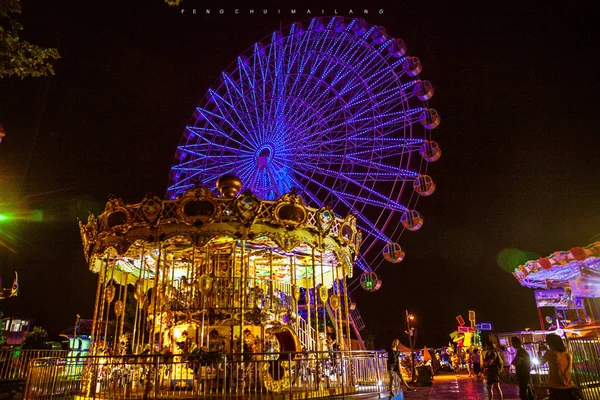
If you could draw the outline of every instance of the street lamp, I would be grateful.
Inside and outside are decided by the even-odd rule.
[[[406,314],[407,332],[409,339],[409,344],[411,355],[411,379],[414,383],[415,379],[415,362],[413,348],[413,336],[414,328],[411,327],[411,320],[414,320],[414,316],[410,314],[409,314],[408,310],[405,310]]]

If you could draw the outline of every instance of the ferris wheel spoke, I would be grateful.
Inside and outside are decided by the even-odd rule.
[[[204,147],[209,147],[205,150],[208,150],[213,147],[223,149],[223,151],[228,151],[234,154],[238,152],[250,154],[252,152],[241,147],[233,148],[228,144],[228,140],[232,140],[241,146],[243,145],[220,130],[210,129],[188,126],[185,130],[194,134],[201,142],[195,143],[195,146]],[[226,141],[226,143],[222,143],[217,140],[219,138]],[[187,144],[181,147],[188,147],[192,145]]]
[[[195,151],[202,152],[202,154],[199,153],[199,157],[203,158],[213,150],[211,149],[221,149],[222,153],[230,153],[234,156],[241,154],[253,154],[253,152],[240,148],[232,148],[230,145],[221,143],[214,138],[202,137],[203,142],[198,142],[194,144],[188,145],[179,146],[178,149],[184,151]]]
[[[313,165],[312,164],[311,169],[320,174],[330,178],[343,178],[346,183],[354,185],[358,190],[360,192],[365,191],[381,200],[377,200],[365,198],[361,196],[353,195],[347,193],[335,192],[340,196],[348,198],[352,198],[378,206],[389,207],[402,212],[406,211],[406,207],[389,198],[389,196],[385,196],[360,182],[359,182],[344,172],[332,171]]]
[[[310,198],[311,200],[315,205],[315,206],[319,208],[323,206],[323,202],[319,199],[303,184],[299,181],[293,176],[290,176],[290,180],[294,183],[301,192],[301,194],[304,194]]]
[[[353,204],[360,203],[373,206],[380,209],[390,209],[394,211],[401,212],[407,211],[406,207],[403,206],[386,198],[386,201],[378,201],[374,199],[367,198],[360,196],[354,195],[344,192],[337,192],[338,195],[342,196]],[[385,196],[379,195],[379,197],[385,198]]]
[[[256,96],[256,92],[254,78],[253,74],[249,71],[246,59],[238,57],[238,72],[242,86],[242,88],[245,82],[249,87],[248,93],[245,94],[245,96],[250,96],[252,101],[251,100],[252,107],[251,107],[254,112],[255,120],[257,121],[261,121],[260,113],[259,115],[258,110],[258,102]]]
[[[339,197],[338,200],[344,204],[350,211],[356,215],[358,220],[362,221],[369,229],[363,229],[368,235],[372,235],[383,242],[386,243],[391,241],[383,232],[368,220],[369,219],[362,214],[364,213],[359,212],[353,205],[348,202],[343,198]]]
[[[337,165],[351,164],[356,168],[363,168],[367,170],[371,169],[375,171],[379,174],[384,173],[394,174],[400,178],[405,177],[408,179],[415,179],[418,175],[418,173],[407,169],[394,167],[389,165],[353,157],[349,157],[342,155],[324,154],[320,156],[332,160],[329,164],[330,166]],[[307,168],[314,168],[314,164],[311,163],[311,158],[320,155],[314,154],[312,155],[303,155],[303,157],[309,157],[307,163],[303,163],[300,155],[296,161],[296,164],[304,166]]]
[[[238,134],[242,137],[245,136],[242,131],[228,120],[223,118],[219,115],[198,107],[197,110],[199,113],[203,114],[205,119],[212,127],[215,133],[217,133],[222,136],[238,144],[243,147],[250,149],[247,144],[241,142],[237,140],[231,136],[222,131],[207,118],[211,116],[220,120],[228,125]]]
[[[337,137],[328,140],[323,142],[322,145],[328,145],[336,143],[342,143],[348,140],[356,139],[365,134],[370,134],[374,131],[378,129],[391,126],[397,129],[405,128],[411,125],[413,119],[405,120],[401,117],[399,117],[389,121],[379,123],[375,125],[368,126],[368,128],[361,130],[353,135],[345,138]],[[343,126],[349,123],[347,120],[337,125],[331,127],[324,131],[316,132],[311,136],[322,135],[326,135],[336,130],[340,130]],[[359,122],[358,120],[353,122]],[[387,133],[390,134],[391,131]]]
[[[394,113],[390,113],[390,116],[398,115],[397,117],[385,122],[380,123],[372,127],[377,128],[396,124],[396,123],[401,121],[404,127],[415,122],[418,116],[417,113],[423,110],[423,108],[404,110]],[[361,122],[371,122],[373,116],[368,117],[369,113],[373,110],[365,108],[365,109],[358,111],[355,116],[349,119],[340,119],[339,123],[330,127],[328,130],[320,132],[315,132],[314,135],[321,134],[326,134],[330,131],[338,129],[344,126]],[[309,130],[315,127],[316,122],[306,128]],[[334,112],[337,113],[344,111],[342,107]],[[339,137],[336,140],[344,141],[345,137]],[[333,118],[333,115],[329,115],[329,118]]]
[[[250,126],[253,126],[253,123],[250,117],[251,115],[246,103],[241,96],[241,92],[239,90],[235,85],[232,80],[227,74],[223,73],[223,80],[225,84],[225,88],[231,104],[232,104],[231,109],[235,114],[239,122],[243,125],[246,132],[250,132],[252,131],[246,123],[247,121]],[[238,106],[244,107],[242,108],[244,109],[239,111],[245,112],[242,116],[238,111]],[[237,97],[234,95],[238,95]]]

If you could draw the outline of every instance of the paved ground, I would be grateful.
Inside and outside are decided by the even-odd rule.
[[[394,396],[381,396],[396,400],[474,400],[487,400],[487,389],[483,379],[470,378],[465,374],[458,375],[452,374],[442,374],[434,376],[433,386],[426,387],[422,387],[418,385],[413,385],[417,390],[414,392],[406,392],[398,394]],[[501,388],[504,400],[519,400],[517,385],[507,385],[501,384]],[[496,392],[493,399],[499,399]]]

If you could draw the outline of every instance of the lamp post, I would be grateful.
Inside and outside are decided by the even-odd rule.
[[[409,314],[408,310],[405,310],[406,316],[407,329],[407,333],[409,337],[409,344],[411,356],[411,381],[414,382],[415,380],[414,352],[413,351],[413,329],[410,322],[412,320],[414,320],[414,316],[410,314]]]

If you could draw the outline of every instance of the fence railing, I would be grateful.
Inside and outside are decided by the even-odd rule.
[[[573,356],[573,361],[574,381],[579,387],[585,399],[600,399],[600,338],[582,338],[580,339],[572,339],[566,341],[567,347]]]
[[[600,338],[580,338],[564,340],[568,351],[572,354],[573,359],[572,380],[580,389],[585,399],[600,399]],[[543,388],[547,387],[548,379],[548,364],[540,365],[538,356],[541,343],[526,343],[525,347],[529,353],[532,360],[532,369],[531,374],[532,382],[535,387]]]
[[[207,397],[216,398],[227,398],[245,395],[260,397],[276,395],[281,398],[301,399],[365,393],[380,393],[387,380],[385,353],[373,351],[338,351],[336,352],[271,353],[226,355],[215,353],[205,353],[200,356],[166,356],[160,355],[134,356],[90,357],[78,360],[64,357],[55,357],[32,360],[24,394],[27,399],[46,399],[80,395],[92,399],[135,399],[158,398],[174,399]]]
[[[67,356],[68,350],[22,350],[18,348],[13,348],[11,349],[0,349],[0,380],[21,379],[25,379],[26,377],[28,365],[31,360],[46,357],[63,357]]]

